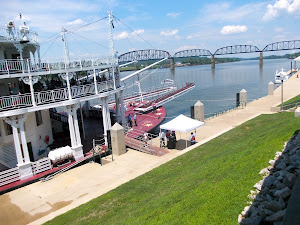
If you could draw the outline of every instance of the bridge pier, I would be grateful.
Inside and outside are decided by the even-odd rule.
[[[214,55],[211,55],[211,68],[215,68],[215,60]]]
[[[263,65],[263,52],[260,52],[259,66],[262,67]]]
[[[175,68],[174,58],[172,58],[174,57],[170,58],[170,70],[174,70]]]

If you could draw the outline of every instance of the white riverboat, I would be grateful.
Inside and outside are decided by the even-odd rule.
[[[283,82],[287,81],[290,77],[289,73],[288,75],[286,71],[285,73],[283,67],[279,73],[277,69],[276,72],[274,82],[276,84],[281,84]]]
[[[41,58],[38,34],[30,29],[21,19],[15,23],[11,20],[6,27],[0,28],[0,192],[8,185],[19,185],[25,180],[36,179],[43,174],[54,170],[51,160],[56,163],[62,159],[70,157],[75,165],[92,156],[89,151],[84,155],[78,115],[78,109],[85,108],[88,112],[90,102],[97,102],[101,107],[103,129],[104,143],[108,146],[107,133],[112,125],[109,103],[114,102],[115,106],[113,113],[117,121],[121,124],[126,124],[124,106],[124,99],[125,81],[168,59],[171,55],[165,51],[153,50],[141,50],[125,53],[118,57],[114,49],[112,28],[113,16],[110,11],[108,16],[109,32],[109,50],[108,55],[100,58],[92,57],[70,58],[68,46],[68,32],[64,27],[61,33],[64,54],[62,59],[46,60]],[[50,160],[49,153],[51,145],[53,149],[54,135],[53,130],[62,129],[61,133],[69,133],[70,139],[70,145],[68,154],[58,152],[54,158]],[[160,60],[123,78],[120,78],[120,67],[134,63],[138,60]],[[143,94],[143,98],[154,98],[164,93],[174,91],[169,86],[159,91],[153,90]],[[194,83],[190,83],[186,88],[173,94],[172,99],[194,88]],[[158,104],[169,101],[171,97],[160,98]],[[63,114],[57,113],[57,109],[63,109]],[[57,126],[57,121],[64,123]],[[135,97],[140,98],[140,94]],[[80,109],[82,121],[82,111]],[[20,27],[16,28],[17,23]],[[119,65],[120,61],[124,64]],[[64,130],[65,126],[69,129]],[[143,52],[148,54],[139,54]]]

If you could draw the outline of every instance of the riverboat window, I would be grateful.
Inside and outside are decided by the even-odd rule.
[[[13,133],[12,126],[6,123],[4,123],[5,125],[4,124],[6,135],[12,135]],[[20,129],[18,127],[17,129],[18,133],[20,133]],[[24,131],[26,131],[26,128],[24,123]]]
[[[36,122],[37,126],[44,124],[43,123],[41,111],[36,111],[35,114],[36,118]]]
[[[13,133],[11,125],[10,125],[6,123],[5,124],[6,135],[11,135]]]

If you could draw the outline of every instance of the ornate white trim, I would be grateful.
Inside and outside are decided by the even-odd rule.
[[[68,72],[68,76],[67,73],[62,73],[58,74],[62,79],[67,80],[69,79],[70,81],[72,79],[75,73],[73,72]]]
[[[19,80],[24,82],[25,84],[30,85],[30,79],[32,79],[32,84],[34,84],[38,82],[38,80],[42,77],[38,76],[31,76],[29,77],[25,77],[19,78]]]

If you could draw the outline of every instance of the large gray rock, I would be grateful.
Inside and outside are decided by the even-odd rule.
[[[264,212],[266,216],[269,216],[275,213],[271,210],[265,208],[263,211]]]
[[[268,194],[266,194],[266,197],[268,201],[272,201],[274,199]]]
[[[275,180],[276,180],[275,177],[271,176],[269,176],[265,178],[262,185],[264,187],[268,187],[274,184]]]
[[[276,180],[274,184],[275,184],[275,187],[279,190],[280,190],[286,187],[281,181],[277,180]]]
[[[283,182],[283,184],[290,188],[292,188],[295,183],[295,182],[297,178],[297,176],[295,174],[289,173],[284,177]]]
[[[252,221],[253,223],[252,219],[248,218],[243,218],[240,223],[240,225],[252,225]]]
[[[286,209],[279,211],[274,214],[269,216],[265,218],[265,221],[269,222],[273,222],[282,220],[286,213]]]
[[[274,201],[270,201],[266,206],[266,208],[275,212],[280,211],[282,208],[283,210],[284,205],[283,205],[278,201],[272,200]]]
[[[290,155],[290,159],[295,162],[300,162],[300,156],[296,155],[292,155],[291,157]]]
[[[274,195],[279,197],[283,199],[284,199],[290,196],[291,195],[291,191],[289,187],[286,187],[280,190],[277,190],[274,194]]]
[[[291,163],[286,169],[286,170],[291,172],[295,170],[297,168],[297,164],[293,163]]]
[[[281,198],[280,197],[278,201],[281,205],[281,207],[283,210],[286,206],[286,205],[285,201]]]
[[[259,211],[257,207],[253,206],[253,205],[252,203],[250,210],[249,211],[251,216],[253,216],[258,215]]]
[[[277,162],[275,166],[276,169],[281,170],[285,169],[286,167],[286,163],[282,160],[281,160]]]
[[[300,147],[298,146],[294,147],[293,149],[289,150],[288,154],[291,155],[295,154],[296,152]]]
[[[280,177],[279,175],[276,179],[279,181],[283,180],[283,176],[280,175]]]
[[[259,216],[255,215],[255,216],[247,218],[243,218],[241,222],[240,221],[240,225],[259,225],[262,220],[263,219]]]

